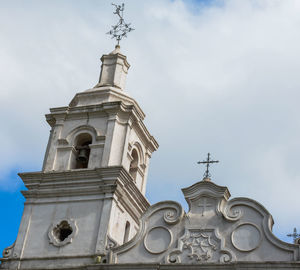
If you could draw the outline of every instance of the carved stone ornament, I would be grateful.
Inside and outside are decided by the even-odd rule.
[[[217,235],[215,229],[186,229],[185,233],[178,241],[178,248],[170,252],[166,259],[166,263],[190,263],[213,262],[231,262],[233,257],[231,252],[223,247],[224,245],[221,240]]]
[[[8,247],[4,249],[2,254],[3,256],[3,258],[8,258],[12,256],[10,255],[12,255],[15,244],[15,241],[13,244]]]
[[[117,247],[118,245],[118,244],[113,238],[108,235],[107,234],[107,239],[106,250],[108,250],[108,251],[112,249],[113,248]]]
[[[171,231],[167,228],[163,226],[158,226],[150,229],[144,238],[144,246],[146,250],[150,253],[155,254],[159,254],[165,251],[169,248],[172,241],[172,235]]]
[[[231,236],[231,240],[234,247],[240,251],[248,252],[253,250],[257,248],[260,245],[262,238],[260,229],[254,224],[249,223],[245,223],[240,225],[232,232]]]
[[[72,219],[64,219],[60,221],[51,225],[48,231],[49,242],[55,246],[59,246],[57,247],[63,246],[72,242],[73,238],[76,236],[78,229],[74,220]]]

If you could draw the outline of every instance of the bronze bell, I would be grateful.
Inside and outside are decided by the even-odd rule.
[[[79,153],[78,151],[78,153],[77,160],[81,162],[82,163],[87,163],[88,161],[89,155],[89,151],[88,146],[84,146],[86,147],[82,147],[78,148]]]

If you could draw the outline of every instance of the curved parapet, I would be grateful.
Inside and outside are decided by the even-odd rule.
[[[266,208],[256,201],[248,198],[239,197],[241,198],[235,198],[227,202],[224,213],[224,217],[232,222],[232,226],[230,226],[230,239],[231,243],[236,250],[236,254],[242,257],[241,261],[300,261],[299,251],[300,246],[284,242],[280,240],[272,233],[272,229],[274,222],[272,216],[266,209]],[[228,215],[231,213],[237,213],[235,220]]]
[[[3,250],[2,254],[3,256],[3,258],[9,258],[13,256],[13,250],[15,245],[15,241],[13,244]]]
[[[164,259],[164,255],[169,248],[174,246],[175,242],[174,242],[180,235],[180,225],[184,216],[184,210],[179,203],[172,201],[164,201],[153,205],[145,212],[140,221],[140,226],[136,236],[124,245],[111,249],[111,262],[118,263],[143,262],[156,262]]]
[[[178,202],[164,201],[151,206],[142,217],[137,235],[129,242],[121,246],[111,249],[110,263],[160,263],[175,264],[179,263],[188,264],[219,263],[256,262],[291,262],[300,260],[299,251],[300,245],[291,244],[283,242],[274,236],[272,232],[273,220],[269,212],[260,204],[254,200],[246,198],[236,198],[229,200],[230,194],[228,189],[207,181],[202,181],[182,190],[189,205],[189,212],[185,214]]]

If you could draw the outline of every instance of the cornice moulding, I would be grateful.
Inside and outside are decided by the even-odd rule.
[[[200,181],[187,188],[182,188],[182,191],[184,195],[187,200],[193,199],[205,193],[205,194],[209,193],[210,194],[214,197],[224,198],[224,199],[228,200],[231,195],[227,187],[220,186],[215,184],[215,183],[208,181]]]
[[[137,108],[138,113],[142,120],[146,117],[144,113],[136,101],[118,88],[110,86],[103,86],[95,88],[89,89],[83,92],[77,93],[69,105],[69,107],[73,107],[85,105],[89,97],[92,100],[99,102],[97,103],[99,104],[112,101],[106,100],[110,98],[108,97],[113,97],[115,99],[119,99],[119,101],[121,101],[125,103],[129,103],[133,105]]]
[[[147,129],[142,120],[144,119],[144,115],[141,115],[138,107],[134,104],[130,105],[126,104],[122,101],[115,101],[111,102],[106,102],[99,104],[74,107],[65,107],[50,109],[51,114],[46,114],[46,119],[50,126],[54,126],[56,122],[57,117],[61,119],[62,117],[66,118],[79,119],[84,119],[88,117],[87,114],[95,114],[99,113],[109,115],[112,113],[123,113],[122,117],[119,119],[123,119],[123,121],[119,120],[119,123],[124,124],[129,123],[128,122],[130,117],[133,126],[141,138],[144,142],[147,148],[150,148],[152,152],[158,149],[159,146],[157,142]],[[124,114],[128,114],[125,118],[125,123],[124,122]]]
[[[100,263],[86,264],[85,266],[81,266],[73,267],[75,266],[64,267],[64,269],[71,270],[83,270],[81,269],[90,270],[181,270],[185,269],[194,270],[214,270],[218,269],[223,270],[233,270],[238,269],[245,270],[254,269],[252,270],[258,269],[263,270],[276,269],[280,270],[295,269],[295,270],[300,268],[300,262],[279,262],[242,262],[222,264],[220,263],[209,263],[193,265],[183,264],[165,264],[157,263],[117,264],[108,264]],[[81,258],[94,258],[97,254],[89,256],[81,255],[68,256],[56,257],[34,257],[26,259],[21,259],[22,261],[37,260],[50,260],[57,259],[61,260]],[[2,261],[11,261],[20,260],[20,258],[13,259],[12,257],[8,259],[0,259]],[[35,270],[48,270],[51,268],[45,267],[41,267]],[[60,267],[52,267],[51,270],[58,270],[63,269]],[[22,270],[32,270],[32,268],[22,268]],[[4,267],[3,270],[7,270]]]
[[[91,169],[82,169],[59,172],[55,171],[47,172],[39,172],[19,173],[19,174],[28,190],[22,191],[22,194],[27,198],[44,198],[69,196],[90,195],[94,195],[108,193],[113,193],[117,191],[119,187],[123,187],[126,198],[133,204],[139,205],[141,211],[145,211],[150,205],[148,201],[139,190],[134,183],[129,173],[122,166],[112,166],[110,167]]]

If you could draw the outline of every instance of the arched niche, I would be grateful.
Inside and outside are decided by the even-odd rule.
[[[140,165],[144,164],[145,160],[144,159],[144,152],[142,147],[139,142],[135,142],[133,145],[133,149],[136,149],[138,154],[139,161],[139,165]]]

